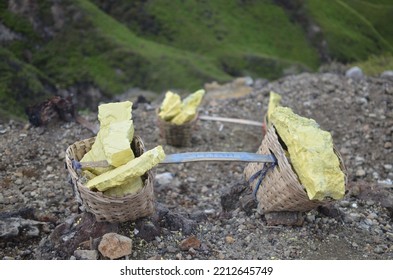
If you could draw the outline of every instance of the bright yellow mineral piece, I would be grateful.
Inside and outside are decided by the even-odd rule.
[[[345,193],[345,175],[341,169],[339,160],[333,149],[333,141],[330,133],[326,131],[321,130],[315,120],[305,118],[297,115],[289,108],[278,106],[273,112],[271,116],[271,121],[279,135],[287,146],[292,165],[301,183],[305,188],[310,200],[323,200],[327,198],[342,199]]]
[[[134,128],[132,119],[127,121],[115,122],[110,124],[109,127],[108,135],[102,140],[105,157],[109,164],[115,167],[118,167],[128,162],[135,157],[130,145],[132,141],[134,134]]]
[[[275,108],[279,106],[282,98],[279,94],[272,91],[270,91],[269,100],[267,115],[268,121],[270,120],[272,112],[273,112]]]
[[[103,192],[105,195],[113,197],[122,197],[126,195],[136,193],[143,188],[143,182],[141,177],[136,177],[131,180],[123,185],[119,185],[115,187],[107,189],[107,190]]]
[[[134,128],[131,120],[132,116],[132,102],[128,101],[123,102],[101,104],[98,108],[98,119],[100,123],[100,129],[97,135],[94,143],[90,151],[84,155],[80,162],[87,162],[102,161],[106,160],[110,163],[116,165],[124,164],[133,158],[133,154],[129,144],[132,140]],[[104,168],[89,168],[88,170],[94,174],[99,175],[114,168],[111,166]],[[121,138],[114,139],[111,133],[114,133]],[[122,154],[125,158],[120,158]],[[114,124],[121,122],[123,124]],[[120,130],[124,130],[124,132],[120,132]]]
[[[182,105],[181,101],[181,97],[177,94],[170,91],[167,91],[164,99],[160,108],[159,115],[160,118],[166,121],[170,121],[172,119],[178,114],[180,113]]]
[[[205,90],[201,89],[191,94],[183,100],[180,113],[174,117],[170,122],[177,125],[181,125],[190,121],[195,118],[196,114],[197,114],[197,110],[202,100],[205,93]]]
[[[133,159],[127,163],[118,167],[114,169],[97,176],[87,182],[86,186],[90,189],[96,189],[99,191],[103,192],[111,188],[114,188],[118,186],[124,185],[131,182],[136,178],[141,176],[151,169],[159,163],[165,158],[165,154],[162,146],[158,146],[153,149],[147,151],[140,156]]]

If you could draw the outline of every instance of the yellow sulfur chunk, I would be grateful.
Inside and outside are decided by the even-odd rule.
[[[85,154],[81,160],[81,162],[87,162],[102,161],[106,160],[106,155],[105,157],[101,134],[102,135],[103,134],[101,130],[100,131],[97,135],[94,143],[91,149],[88,153]],[[99,175],[113,169],[114,168],[110,166],[108,167],[100,167],[90,168],[90,167],[86,169],[95,175]]]
[[[159,117],[165,121],[169,121],[178,114],[180,113],[182,104],[181,103],[181,99],[179,95],[170,91],[169,90],[166,94],[164,99],[160,108]]]
[[[122,197],[128,194],[130,194],[138,192],[143,186],[143,182],[141,177],[137,177],[135,178],[134,178],[128,182],[126,184],[117,186],[104,191],[104,194],[113,197]]]
[[[205,93],[205,90],[201,89],[192,94],[191,94],[183,100],[182,105],[181,112],[177,115],[170,122],[177,125],[181,125],[190,121],[196,117],[198,106],[199,106],[202,100]]]
[[[272,112],[273,112],[276,107],[278,107],[281,101],[282,97],[278,94],[272,91],[271,90],[269,97],[269,101],[267,115],[268,120],[270,120]]]
[[[100,122],[100,129],[97,135],[94,143],[90,151],[84,155],[80,162],[90,162],[107,160],[113,162],[117,165],[120,162],[127,162],[134,156],[129,157],[130,152],[131,150],[125,153],[129,156],[122,160],[115,156],[117,159],[108,158],[104,151],[108,150],[108,155],[116,154],[113,149],[111,149],[112,146],[117,147],[117,142],[121,142],[120,146],[125,148],[125,140],[123,137],[129,138],[131,131],[133,135],[133,125],[131,120],[132,116],[132,102],[128,101],[123,102],[102,104],[98,108],[98,118]],[[111,137],[111,132],[110,126],[116,123],[126,121],[132,127],[127,128],[123,127],[126,131],[121,137],[116,139],[112,138],[111,141],[105,140],[107,137]],[[112,166],[107,168],[89,168],[88,170],[96,175],[100,175],[114,168]],[[120,128],[115,124],[111,131],[118,131]],[[128,138],[128,147],[130,142]]]
[[[196,110],[195,110],[192,108],[183,108],[182,111],[171,120],[171,123],[178,125],[181,125],[186,123],[190,121],[194,118],[196,114]]]
[[[109,125],[109,129],[108,134],[103,140],[103,148],[106,159],[111,166],[117,167],[124,164],[128,162],[135,157],[132,150],[130,146],[134,133],[134,128],[132,119],[126,121],[116,122]]]
[[[271,116],[271,122],[275,127],[279,135],[287,146],[292,165],[299,178],[300,181],[307,191],[308,197],[312,200],[323,200],[329,197],[335,199],[342,199],[345,192],[345,176],[341,169],[339,160],[333,149],[333,141],[330,133],[320,129],[318,124],[314,120],[301,117],[293,113],[291,109],[283,107],[277,107],[273,112]]]
[[[116,122],[133,119],[132,118],[132,105],[133,103],[129,101],[123,101],[125,102],[108,103],[100,105],[98,108],[99,113],[98,114],[98,119],[100,123],[100,128],[104,127],[108,127],[110,123]]]
[[[202,100],[205,93],[205,90],[201,89],[197,91],[185,98],[182,103],[183,107],[189,107],[194,108],[196,109],[200,104]]]
[[[93,178],[93,179],[87,182],[86,186],[90,189],[96,189],[103,192],[110,188],[125,184],[131,180],[142,175],[155,166],[165,158],[165,154],[162,146],[158,146],[144,153],[139,157],[132,160],[127,163]]]

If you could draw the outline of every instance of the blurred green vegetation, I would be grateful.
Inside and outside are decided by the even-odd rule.
[[[39,24],[33,25],[29,18],[9,11],[7,1],[0,2],[0,23],[19,37],[14,40],[0,42],[0,110],[9,112],[11,107],[13,115],[24,116],[23,108],[44,99],[58,90],[85,84],[92,84],[108,96],[122,93],[131,88],[138,87],[160,93],[169,89],[193,91],[212,81],[225,82],[240,76],[249,76],[256,78],[276,79],[287,73],[295,74],[304,71],[316,71],[321,64],[319,51],[310,40],[302,23],[294,20],[289,11],[271,0],[218,0],[214,1],[200,0],[136,0],[132,1],[124,0],[109,1],[105,0],[63,0],[61,4],[64,24],[58,28],[56,24],[51,1],[38,1],[37,19]],[[371,75],[377,75],[384,70],[392,69],[393,31],[391,20],[393,5],[390,0],[333,0],[329,1],[307,0],[296,0],[303,5],[303,13],[309,21],[315,23],[321,28],[323,39],[327,42],[329,54],[332,60],[350,64],[356,63]]]

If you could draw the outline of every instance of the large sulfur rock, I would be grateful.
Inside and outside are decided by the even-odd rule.
[[[192,120],[196,116],[197,112],[197,110],[202,100],[205,93],[205,90],[201,89],[192,94],[191,94],[183,100],[181,110],[179,114],[174,117],[171,121],[173,124],[180,125],[188,122]]]
[[[162,146],[158,146],[153,149],[149,150],[138,157],[121,166],[97,176],[93,178],[86,183],[86,186],[91,189],[96,189],[100,191],[105,191],[108,189],[112,188],[129,183],[134,178],[140,177],[155,166],[165,158],[165,154]]]
[[[318,124],[313,120],[298,116],[291,109],[283,107],[277,107],[273,112],[271,116],[271,122],[275,127],[279,135],[287,146],[291,163],[298,176],[301,183],[306,189],[308,196],[311,200],[323,200],[328,197],[335,199],[342,199],[345,191],[345,176],[341,169],[339,160],[333,149],[333,141],[330,133],[320,129]]]
[[[272,91],[271,90],[269,97],[269,101],[268,105],[267,116],[268,120],[270,120],[272,112],[273,112],[275,108],[279,106],[282,98],[281,95],[278,94]]]
[[[102,140],[105,157],[109,164],[115,167],[118,167],[126,163],[135,158],[134,154],[130,146],[134,135],[134,128],[132,120],[128,120],[124,121],[111,123],[109,127],[108,135]]]
[[[167,92],[165,97],[160,108],[159,117],[164,120],[177,125],[181,125],[190,121],[195,118],[199,106],[202,100],[206,90],[201,89],[193,93],[188,96],[182,101],[179,95],[170,91]]]
[[[143,188],[143,181],[141,177],[137,177],[122,185],[118,185],[118,186],[107,189],[104,193],[106,195],[114,197],[121,197],[126,195],[129,194],[138,192],[139,190]]]
[[[165,121],[169,121],[173,119],[176,115],[180,113],[182,104],[181,103],[181,97],[177,94],[170,91],[167,91],[164,99],[160,108],[159,117]]]
[[[96,175],[102,174],[108,171],[129,161],[134,157],[130,145],[134,131],[132,119],[132,102],[128,101],[124,102],[101,104],[98,109],[98,118],[100,122],[100,129],[96,137],[96,139],[90,151],[84,155],[80,162],[102,161],[107,160],[113,166],[105,168],[90,168],[89,171]]]

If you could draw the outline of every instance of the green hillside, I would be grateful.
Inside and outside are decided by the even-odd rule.
[[[239,76],[247,75],[256,78],[276,79],[286,73],[317,70],[321,63],[319,51],[309,39],[305,22],[311,22],[319,26],[328,45],[329,55],[332,60],[347,63],[366,60],[372,55],[371,65],[380,55],[389,57],[393,52],[393,29],[390,22],[393,6],[388,0],[371,1],[341,0],[324,1],[310,0],[296,0],[304,18],[292,17],[298,12],[277,3],[286,1],[252,0],[217,0],[213,1],[171,0],[118,0],[114,1],[98,0],[31,1],[20,0],[12,10],[7,0],[0,3],[0,26],[12,33],[14,38],[0,41],[0,110],[7,112],[11,105],[16,115],[23,116],[23,108],[61,90],[88,84],[92,85],[108,96],[118,94],[135,87],[161,92],[171,88],[192,91],[211,81],[225,82]]]
[[[390,10],[390,15],[393,10],[393,4],[388,5],[384,4],[384,9],[380,9],[382,4],[388,1],[380,1],[336,0],[328,1],[310,0],[306,0],[306,7],[309,14],[313,19],[322,29],[326,40],[328,44],[331,56],[336,60],[344,63],[358,61],[367,60],[371,54],[378,55],[393,51],[393,42],[391,35],[393,29],[390,23],[389,12],[385,12]]]

